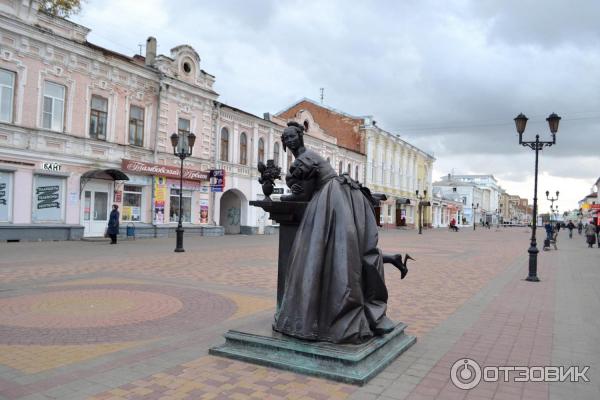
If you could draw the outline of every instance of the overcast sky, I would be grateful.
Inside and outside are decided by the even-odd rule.
[[[519,145],[513,119],[521,111],[530,118],[524,138],[533,140],[538,133],[543,141],[551,138],[545,118],[554,111],[562,117],[555,147],[546,148],[540,153],[539,198],[545,198],[544,192],[560,190],[559,210],[572,209],[590,191],[600,172],[600,1],[593,0],[439,0],[369,1],[340,0],[264,1],[229,0],[191,1],[148,0],[85,0],[81,14],[70,19],[92,29],[88,39],[95,44],[132,56],[150,35],[157,37],[159,53],[168,55],[172,47],[189,43],[201,56],[201,68],[216,77],[215,88],[223,102],[258,115],[278,112],[304,97],[319,100],[321,86],[324,90],[324,104],[354,115],[373,115],[379,126],[436,155],[434,180],[452,171],[456,174],[493,174],[509,193],[533,199],[534,151]],[[540,212],[548,211],[549,201],[540,201]]]

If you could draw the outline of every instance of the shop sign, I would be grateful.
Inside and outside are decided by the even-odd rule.
[[[174,178],[180,178],[180,168],[175,166],[153,164],[132,160],[122,159],[122,171],[134,172],[140,174],[159,176]],[[208,180],[209,176],[209,173],[202,171],[183,168],[183,179],[192,180]]]
[[[61,171],[62,164],[55,162],[43,162],[42,165],[42,169],[45,170],[50,171],[57,172]]]
[[[187,180],[183,180],[183,185],[182,185],[184,190],[201,190],[202,187],[200,182],[196,181]],[[180,187],[180,181],[177,179],[171,179],[167,178],[166,182],[168,187],[174,189],[179,189]]]
[[[211,192],[223,192],[225,184],[225,169],[215,169],[210,171],[209,175],[210,181]]]

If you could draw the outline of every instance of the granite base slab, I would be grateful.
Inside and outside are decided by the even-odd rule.
[[[230,330],[224,335],[226,342],[222,345],[211,348],[209,354],[319,377],[352,384],[363,385],[379,373],[396,358],[416,342],[416,338],[405,334],[406,323],[399,323],[392,332],[385,335],[373,338],[363,344],[337,344],[299,340],[273,331],[268,327],[239,330]]]

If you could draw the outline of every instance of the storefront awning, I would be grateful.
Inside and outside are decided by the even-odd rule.
[[[126,181],[130,179],[126,174],[119,170],[115,169],[98,169],[85,172],[80,179],[80,194],[83,190],[83,189],[89,180],[94,179],[112,180]]]
[[[411,204],[410,199],[406,198],[397,198],[396,201],[396,206],[405,205],[409,205]]]

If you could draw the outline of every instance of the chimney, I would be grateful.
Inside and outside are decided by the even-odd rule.
[[[152,37],[148,37],[146,45],[146,52],[145,63],[148,67],[154,65],[156,56],[157,43],[156,38]]]
[[[263,119],[269,121],[271,121],[271,114],[269,113],[263,113]]]

